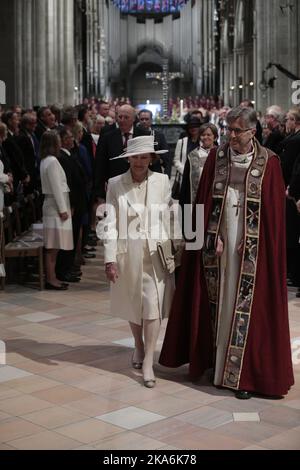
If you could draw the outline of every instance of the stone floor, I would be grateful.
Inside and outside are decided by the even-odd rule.
[[[296,383],[286,398],[281,400],[255,398],[245,401],[236,400],[230,391],[214,389],[204,378],[198,385],[188,382],[186,367],[172,370],[156,365],[157,386],[153,389],[145,389],[140,372],[131,368],[132,342],[127,322],[109,316],[108,287],[104,277],[102,251],[97,248],[97,259],[86,262],[82,282],[71,286],[68,292],[39,291],[19,286],[9,286],[0,294],[0,364],[0,449],[166,449],[300,449],[300,299],[296,299],[294,290],[289,291],[289,305],[294,367]],[[160,349],[165,327],[164,322],[156,354]]]

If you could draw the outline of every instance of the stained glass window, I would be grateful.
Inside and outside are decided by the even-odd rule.
[[[182,7],[186,4],[188,0],[112,0],[115,5],[120,9],[122,13],[144,13],[148,14],[161,13],[176,13],[180,11]]]

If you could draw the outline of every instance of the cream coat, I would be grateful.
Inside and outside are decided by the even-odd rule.
[[[137,324],[141,324],[142,298],[142,241],[128,236],[128,229],[124,230],[122,235],[119,222],[121,218],[130,226],[140,226],[140,231],[147,241],[153,268],[153,276],[158,294],[160,317],[162,318],[168,315],[171,305],[174,289],[174,276],[164,272],[157,251],[157,242],[171,238],[180,238],[179,228],[176,222],[176,217],[172,217],[170,209],[172,204],[169,181],[167,175],[149,172],[148,177],[145,214],[150,218],[151,207],[163,204],[165,209],[162,211],[161,224],[159,224],[159,217],[153,217],[147,228],[141,210],[136,206],[135,193],[130,171],[109,180],[107,194],[107,217],[97,225],[97,236],[104,241],[104,263],[116,262],[118,266],[119,276],[115,284],[111,283],[111,313],[114,315]],[[153,230],[157,230],[157,236],[153,237]],[[176,232],[174,237],[174,223]],[[115,212],[110,210],[113,206]],[[171,223],[167,223],[170,217]]]
[[[49,156],[41,161],[40,168],[41,183],[42,189],[43,194],[53,196],[56,203],[57,207],[59,213],[67,212],[68,208],[66,204],[66,199],[64,193],[69,193],[69,187],[68,187],[65,173],[57,158],[53,156]]]

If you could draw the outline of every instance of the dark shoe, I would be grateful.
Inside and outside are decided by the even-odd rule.
[[[96,248],[89,246],[88,246],[83,249],[83,253],[88,252],[96,252]]]
[[[93,247],[97,246],[97,240],[93,239],[89,239],[88,241],[88,245]]]
[[[299,298],[300,298],[300,289],[299,287],[296,293],[296,297]]]
[[[63,284],[59,286],[55,286],[47,282],[45,284],[45,289],[48,290],[67,290],[68,288],[67,286]]]
[[[85,258],[88,259],[92,259],[96,258],[96,255],[92,253],[87,253],[89,252],[83,254],[84,259]]]
[[[252,397],[252,394],[249,392],[243,390],[239,390],[235,392],[235,397],[238,399],[244,400],[249,399]]]
[[[81,272],[83,271],[77,270],[71,270],[70,274],[75,277],[81,277],[83,273]]]
[[[58,276],[57,277],[58,279],[63,282],[74,283],[80,282],[81,279],[78,277],[76,277],[71,274],[64,274],[66,275]]]

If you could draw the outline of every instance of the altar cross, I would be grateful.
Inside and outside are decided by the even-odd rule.
[[[154,79],[158,80],[162,82],[163,100],[162,99],[163,107],[163,119],[168,119],[168,104],[169,86],[171,81],[177,78],[183,78],[184,74],[180,72],[169,72],[169,66],[167,60],[162,66],[162,72],[156,72],[152,73],[150,72],[146,72],[146,79]]]

